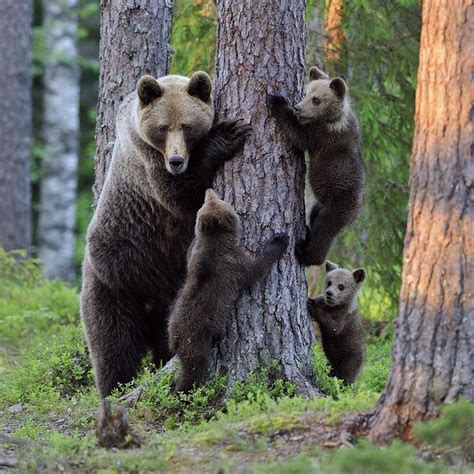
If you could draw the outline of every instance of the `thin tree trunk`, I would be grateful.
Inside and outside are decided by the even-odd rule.
[[[0,6],[0,85],[0,246],[8,250],[24,248],[29,253],[31,244],[30,171],[31,123],[32,111],[31,87],[32,35],[32,0],[1,0]]]
[[[45,44],[48,55],[44,70],[44,109],[43,134],[46,152],[42,162],[42,174],[40,194],[40,206],[38,226],[39,254],[46,278],[61,278],[70,282],[74,281],[75,273],[74,269],[75,217],[78,159],[79,107],[79,84],[80,74],[78,62],[77,39],[78,5],[76,0],[43,0],[43,9],[45,33]]]
[[[287,232],[290,236],[289,251],[265,280],[243,296],[238,306],[234,323],[219,348],[218,366],[228,373],[230,386],[237,380],[245,379],[249,372],[260,364],[267,365],[274,359],[281,363],[281,376],[293,382],[300,393],[314,395],[319,393],[312,378],[310,349],[315,340],[311,324],[306,311],[306,284],[303,269],[296,262],[294,255],[295,240],[304,236],[304,170],[303,155],[294,151],[275,128],[275,122],[269,115],[265,102],[267,92],[282,92],[293,104],[302,97],[304,77],[304,43],[305,39],[304,0],[283,1],[265,0],[258,2],[250,1],[216,0],[218,20],[215,89],[217,110],[224,117],[243,117],[253,125],[253,133],[245,147],[243,154],[227,163],[216,184],[224,198],[234,206],[241,219],[243,244],[252,253],[258,252],[264,240],[277,232]]]
[[[458,2],[425,0],[423,4],[422,28],[416,105],[414,145],[412,158],[408,225],[405,240],[401,296],[395,343],[393,351],[393,365],[389,382],[371,420],[370,438],[379,441],[387,441],[395,436],[410,438],[412,425],[418,420],[432,416],[439,404],[452,402],[463,396],[474,401],[474,307],[473,303],[474,273],[473,162],[473,120],[474,102],[472,68],[474,53],[474,8],[471,0],[463,0]]]
[[[101,0],[100,63],[99,92],[96,132],[96,145],[94,199],[96,204],[102,188],[110,161],[115,139],[115,120],[117,109],[124,97],[134,89],[139,78],[146,73],[158,77],[168,74],[170,59],[170,43],[173,0]]]
[[[324,27],[324,30],[326,34],[325,43],[325,58],[327,62],[334,62],[338,60],[340,55],[340,48],[344,38],[344,31],[342,27],[342,23],[344,11],[344,0],[327,0],[326,7]]]

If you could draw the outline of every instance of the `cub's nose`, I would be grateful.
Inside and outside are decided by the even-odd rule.
[[[178,155],[174,155],[169,158],[169,163],[171,168],[175,171],[177,171],[183,166],[184,162],[184,158]]]
[[[332,297],[333,296],[333,292],[329,290],[326,292],[326,296],[328,297]]]
[[[301,112],[301,107],[299,105],[295,105],[294,108],[295,113],[298,114]]]

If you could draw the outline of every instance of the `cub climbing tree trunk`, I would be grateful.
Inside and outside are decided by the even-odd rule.
[[[125,96],[134,89],[139,78],[146,73],[158,77],[167,74],[170,61],[170,43],[173,0],[101,0],[99,97],[97,115],[94,198],[95,204],[101,192],[112,153],[115,137],[115,119],[118,107]]]
[[[370,421],[369,438],[379,441],[387,441],[395,436],[410,438],[413,422],[434,415],[438,404],[452,402],[463,396],[474,402],[474,309],[473,300],[474,278],[474,220],[473,197],[474,168],[472,163],[473,141],[474,82],[472,76],[472,59],[474,55],[474,10],[471,0],[461,0],[457,2],[425,0],[423,6],[419,72],[416,99],[415,130],[412,160],[408,224],[404,247],[402,285],[391,376],[387,387]]]
[[[32,0],[1,0],[0,6],[0,86],[0,246],[8,250],[23,248],[29,251],[31,242],[30,229],[31,212],[30,205],[30,174],[31,116],[32,112],[31,93],[31,70],[32,48],[31,42]]]
[[[38,227],[39,254],[45,276],[49,278],[59,278],[72,282],[75,276],[74,265],[75,221],[78,157],[79,109],[79,82],[80,76],[77,46],[78,4],[76,0],[43,0],[43,9],[45,37],[45,44],[48,54],[44,68],[44,113],[43,132],[45,152],[42,162],[42,172],[40,198],[40,207]]]
[[[269,115],[265,102],[266,94],[278,92],[289,98],[290,102],[295,103],[302,97],[304,78],[305,0],[277,1],[273,0],[251,1],[216,0],[218,18],[215,85],[216,108],[222,118],[241,117],[252,124],[253,132],[243,152],[227,163],[216,181],[216,186],[222,196],[234,206],[241,219],[242,242],[248,251],[257,253],[265,240],[278,231],[290,234],[290,245],[288,251],[262,283],[243,295],[237,309],[234,322],[218,352],[218,366],[228,372],[230,384],[245,377],[260,364],[268,364],[273,360],[279,361],[282,369],[281,375],[294,383],[300,393],[314,395],[319,393],[313,382],[311,371],[311,347],[314,343],[314,337],[306,309],[306,286],[304,269],[297,264],[294,255],[295,240],[304,236],[304,171],[303,154],[295,152],[276,129],[275,122]]]

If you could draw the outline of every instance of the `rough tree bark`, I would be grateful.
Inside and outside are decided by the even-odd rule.
[[[384,442],[395,436],[410,438],[413,422],[434,415],[438,404],[452,402],[463,396],[474,401],[474,309],[473,300],[474,278],[474,241],[473,194],[474,168],[472,163],[474,130],[473,125],[474,97],[472,70],[474,51],[474,7],[471,0],[463,0],[458,2],[425,0],[423,4],[421,43],[416,104],[414,145],[412,158],[408,225],[405,240],[401,296],[393,356],[393,365],[388,385],[370,421],[371,426],[369,437],[373,440]]]
[[[168,74],[170,59],[170,43],[173,0],[101,0],[100,55],[99,97],[97,114],[94,201],[96,203],[101,191],[110,161],[115,139],[115,120],[117,109],[124,97],[134,89],[139,78],[146,73],[158,77]]]
[[[32,102],[31,95],[32,25],[32,0],[1,0],[0,6],[0,85],[0,246],[8,250],[24,248],[29,252],[31,243],[30,226],[31,215],[30,202],[30,157]]]
[[[45,276],[49,278],[60,278],[72,282],[75,276],[74,266],[75,216],[78,158],[79,110],[79,84],[80,74],[78,61],[77,40],[78,7],[77,0],[43,0],[43,9],[45,33],[45,45],[48,52],[48,57],[44,66],[43,135],[46,152],[42,162],[42,175],[40,191],[40,205],[38,227],[39,255]]]
[[[288,232],[290,239],[289,251],[273,270],[266,280],[244,295],[239,303],[233,325],[218,351],[218,367],[228,372],[230,385],[237,380],[243,379],[259,364],[267,364],[277,359],[282,367],[281,375],[294,383],[300,393],[311,395],[320,394],[315,386],[310,367],[311,355],[310,350],[315,340],[306,310],[306,285],[304,271],[295,261],[294,252],[295,240],[304,236],[304,171],[303,154],[295,152],[276,129],[275,122],[269,115],[265,102],[267,92],[281,92],[294,104],[302,95],[304,78],[305,0],[263,0],[259,2],[250,1],[216,0],[218,18],[215,87],[216,105],[221,117],[241,117],[252,124],[253,132],[242,154],[227,163],[216,181],[216,187],[224,198],[234,206],[241,219],[243,244],[252,253],[258,252],[264,240],[276,232]]]

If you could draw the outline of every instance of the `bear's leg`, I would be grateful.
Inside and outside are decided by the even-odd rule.
[[[173,353],[169,350],[168,337],[168,321],[166,316],[167,312],[162,308],[153,312],[147,326],[147,343],[152,349],[152,356],[154,365],[158,368],[165,365],[171,358]]]
[[[211,341],[200,337],[190,338],[190,343],[183,342],[179,347],[178,354],[182,367],[182,372],[176,384],[176,390],[186,392],[190,391],[194,386],[198,387],[206,381],[208,374],[211,349]]]
[[[317,217],[322,207],[322,205],[318,202],[314,204],[311,210],[309,218],[309,227],[311,228],[313,225],[314,221]]]
[[[346,354],[339,360],[337,365],[333,369],[329,375],[334,376],[342,380],[346,384],[350,384],[354,383],[362,365],[363,361],[363,357],[362,353],[355,352],[351,352]]]
[[[307,266],[312,265],[320,265],[324,262],[331,247],[333,241],[339,232],[353,220],[353,213],[345,206],[343,202],[333,202],[322,206],[316,216],[313,220],[310,232],[310,238],[297,243],[295,251],[299,263]]]
[[[100,396],[105,397],[120,384],[129,383],[136,375],[140,362],[146,351],[139,314],[126,298],[114,294],[106,287],[96,279],[91,283],[91,275],[85,283],[81,296],[82,315],[86,331],[88,345],[95,371],[96,383]]]

